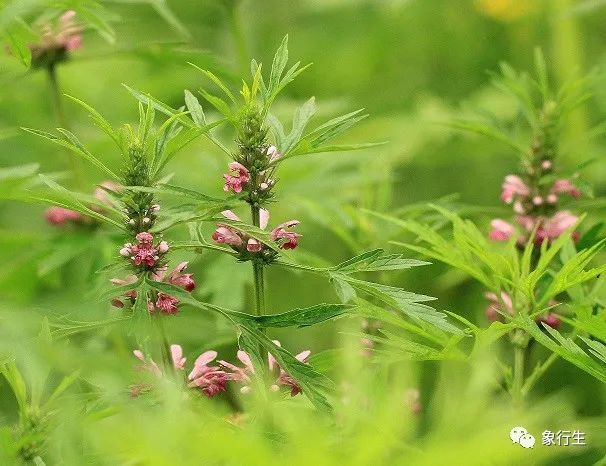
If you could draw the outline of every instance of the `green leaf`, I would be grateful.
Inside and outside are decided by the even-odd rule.
[[[21,128],[24,130],[35,135],[47,139],[56,144],[68,149],[77,155],[89,161],[90,162],[113,179],[119,181],[120,179],[117,175],[94,156],[82,145],[75,135],[67,130],[60,128],[56,129],[63,134],[68,140],[67,141],[47,132],[28,128]]]
[[[399,288],[356,279],[340,273],[331,273],[331,277],[344,281],[357,291],[365,293],[397,309],[414,320],[427,323],[449,333],[461,335],[464,333],[458,328],[447,321],[447,315],[437,311],[433,308],[422,303],[429,301],[435,300],[436,298],[409,292]]]
[[[312,325],[339,317],[352,310],[352,306],[344,304],[320,304],[309,307],[291,310],[280,314],[262,315],[254,318],[263,328],[300,327],[304,327]]]
[[[199,91],[205,99],[223,115],[228,119],[233,120],[233,114],[228,104],[222,99],[204,90]]]
[[[27,387],[22,375],[14,361],[5,361],[0,364],[0,372],[5,378],[12,390],[18,405],[20,412],[24,415],[27,409],[28,403]]]
[[[121,146],[118,134],[116,133],[111,125],[98,111],[88,104],[72,96],[65,94],[65,96],[84,108],[90,115],[96,125],[116,143],[116,145]]]
[[[136,99],[145,104],[151,103],[155,109],[169,116],[173,116],[182,113],[148,94],[145,94],[132,88],[125,84],[122,84]],[[187,127],[194,127],[196,126],[193,121],[185,116],[179,116],[178,121],[182,124]]]
[[[72,385],[79,379],[80,375],[80,371],[76,370],[71,374],[63,378],[57,387],[49,397],[46,401],[44,407],[45,409],[52,405],[52,403]]]
[[[201,72],[211,80],[215,85],[221,89],[226,96],[230,99],[232,103],[236,104],[237,102],[234,96],[227,86],[213,73],[211,71],[203,69],[196,65],[190,62],[187,62],[192,66]]]
[[[388,270],[402,270],[430,264],[429,262],[403,258],[402,255],[394,254],[385,255],[383,249],[376,249],[361,254],[350,259],[334,267],[333,270],[343,273],[366,272]]]
[[[269,82],[268,86],[270,94],[274,94],[277,89],[282,77],[285,68],[288,61],[288,34],[283,39],[281,43],[274,56],[271,69]]]
[[[239,326],[243,335],[257,345],[261,346],[267,351],[273,355],[280,367],[297,381],[301,388],[303,393],[319,411],[330,412],[332,408],[327,398],[326,393],[334,388],[333,382],[325,376],[317,371],[310,365],[299,361],[288,351],[274,344],[268,337],[256,330],[245,326]]]
[[[44,175],[40,174],[39,178],[56,193],[60,195],[60,199],[50,199],[35,195],[31,196],[31,198],[54,205],[56,205],[76,211],[98,220],[112,224],[122,230],[126,230],[125,225],[94,210],[88,207],[79,200],[85,195],[72,192],[68,190]],[[97,205],[102,202],[96,200]],[[106,209],[111,209],[109,206],[105,206]],[[93,200],[90,201],[94,204]]]
[[[291,132],[286,136],[278,147],[283,153],[287,153],[291,148],[295,146],[302,136],[307,125],[316,112],[317,108],[315,104],[315,98],[313,96],[300,107],[294,113]]]
[[[185,99],[185,103],[188,110],[193,120],[197,125],[201,126],[206,124],[206,117],[204,113],[203,109],[198,100],[190,91],[186,90],[184,91]]]
[[[565,337],[556,330],[547,325],[542,324],[543,330],[548,333],[544,333],[534,321],[527,316],[519,313],[514,320],[517,324],[523,328],[539,343],[569,362],[573,364],[596,378],[606,384],[606,365],[599,363],[590,356],[580,347],[569,338]]]

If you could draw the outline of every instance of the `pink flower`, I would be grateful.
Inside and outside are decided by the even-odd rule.
[[[417,416],[421,413],[423,408],[422,404],[420,400],[420,393],[418,389],[414,388],[410,388],[405,391],[404,395],[405,399],[405,403],[407,407],[411,414]]]
[[[74,19],[76,15],[76,11],[70,10],[62,15],[59,19],[59,30],[55,41],[64,46],[67,51],[71,51],[75,50],[81,46],[82,37],[81,34],[81,29],[75,24]]]
[[[226,244],[232,246],[239,247],[242,243],[242,239],[235,230],[223,225],[218,226],[211,238],[216,242],[220,244]]]
[[[168,283],[184,288],[186,291],[190,292],[194,290],[196,286],[196,284],[192,273],[184,274],[180,273],[187,269],[188,262],[182,262],[178,264],[168,277]]]
[[[487,292],[483,295],[491,302],[485,311],[485,315],[488,321],[496,321],[501,320],[502,314],[505,312],[513,316],[513,304],[510,296],[506,292],[501,292],[500,297],[500,301],[495,293]]]
[[[156,363],[151,359],[147,360],[141,350],[134,350],[133,353],[136,358],[144,363],[138,367],[142,370],[151,372],[157,376],[161,376],[162,372]]]
[[[136,235],[135,239],[141,243],[144,243],[151,244],[153,240],[153,235],[148,232],[141,232]]]
[[[495,219],[491,221],[491,230],[489,233],[489,238],[494,241],[506,241],[516,232],[513,226],[507,222],[501,219]]]
[[[515,175],[507,175],[502,185],[502,192],[501,197],[502,201],[508,204],[512,203],[515,195],[526,197],[530,194],[530,190],[527,185],[523,182],[521,178]]]
[[[279,225],[271,231],[270,235],[273,240],[279,243],[279,247],[283,249],[292,249],[296,248],[298,244],[298,239],[303,235],[290,231],[286,230],[292,228],[300,223],[298,220],[290,220]]]
[[[194,363],[194,367],[188,377],[190,387],[198,387],[209,398],[217,394],[226,390],[226,383],[231,378],[229,374],[224,371],[218,366],[209,366],[208,364],[217,358],[217,351],[206,351],[199,356]]]
[[[114,278],[109,281],[115,285],[120,286],[129,285],[135,283],[138,279],[136,275],[129,275],[124,279]],[[137,290],[132,290],[125,293],[124,296],[134,302],[137,296]],[[121,299],[115,298],[111,300],[111,304],[115,307],[122,308],[124,307],[124,303]]]
[[[543,316],[541,316],[537,319],[537,323],[541,323],[541,322],[547,325],[552,328],[557,329],[561,326],[561,321],[558,315],[550,312]]]
[[[228,166],[231,172],[223,175],[225,179],[224,191],[228,191],[231,190],[236,193],[242,192],[243,186],[247,184],[250,180],[250,175],[248,169],[243,165],[238,162],[231,162]]]
[[[213,234],[212,239],[216,242],[220,244],[225,244],[238,248],[243,242],[242,238],[237,231],[224,224],[217,224],[217,228]],[[236,221],[240,221],[239,217],[235,213],[230,210],[222,211],[222,215],[226,218],[230,220]]]
[[[276,147],[272,145],[273,146],[269,146],[267,150],[267,154],[270,158],[269,159],[269,163],[271,163],[279,159],[281,156]]]
[[[231,371],[230,375],[230,379],[236,382],[246,384],[241,387],[240,392],[244,394],[249,393],[251,389],[250,385],[251,377],[255,372],[250,356],[245,352],[240,349],[237,353],[237,357],[244,366],[245,367],[240,367],[223,360],[219,361],[219,363],[222,367]]]
[[[525,230],[529,232],[530,232],[534,229],[537,218],[527,215],[519,215],[521,216],[516,216],[516,222]]]
[[[181,346],[176,344],[170,345],[171,356],[173,363],[174,368],[181,371],[184,367],[187,358],[183,357],[183,351]]]
[[[110,205],[112,202],[109,196],[107,191],[110,191],[115,194],[119,193],[122,189],[121,185],[110,180],[105,180],[95,189],[94,193],[94,197],[105,204]]]
[[[158,248],[153,246],[153,236],[148,232],[140,232],[135,237],[139,244],[131,245],[130,243],[126,243],[120,251],[120,254],[126,257],[130,254],[134,265],[139,266],[143,264],[148,267],[154,267],[157,263],[159,259],[159,254],[161,253]]]
[[[285,386],[289,388],[291,392],[291,396],[294,396],[298,394],[302,391],[300,386],[295,379],[286,372],[276,364],[275,360],[270,354],[270,370],[273,370],[274,365],[279,368],[279,375],[277,380],[277,384],[272,385],[272,390],[277,391],[276,388],[280,389],[279,388],[279,384]],[[296,355],[295,358],[299,361],[305,363],[309,357],[311,353],[308,349]],[[279,342],[273,342],[277,344]]]
[[[177,306],[180,301],[176,298],[162,292],[159,292],[155,303],[155,307],[165,314],[174,314],[178,312]]]
[[[250,357],[245,351],[238,351],[237,357],[245,366],[241,368],[225,361],[219,361],[220,365],[232,372],[229,374],[230,380],[246,384],[241,389],[241,393],[247,393],[251,390],[249,384],[251,379],[251,375],[255,373]],[[274,357],[268,352],[268,365],[270,372],[279,371],[276,381],[271,387],[271,391],[279,391],[281,385],[289,388],[292,396],[301,393],[301,388],[294,378],[293,378],[278,365]],[[295,356],[298,361],[305,363],[311,352],[307,350],[300,353]],[[276,346],[281,347],[280,341],[275,340],[273,342]]]
[[[581,197],[581,192],[570,180],[566,179],[559,179],[554,182],[554,184],[549,192],[556,195],[564,193],[576,198]]]
[[[557,238],[574,225],[575,225],[579,218],[575,216],[569,211],[561,211],[556,213],[553,217],[544,222],[540,229],[542,239],[548,239],[552,240]],[[539,237],[538,232],[536,237]]]
[[[84,221],[85,217],[78,212],[68,209],[60,207],[51,207],[45,211],[45,218],[48,223],[52,225],[63,225],[68,222],[72,222],[76,223]]]
[[[252,252],[260,252],[263,248],[263,247],[262,243],[257,240],[253,238],[249,238],[247,242],[247,251]]]
[[[66,54],[75,50],[81,46],[82,37],[80,27],[76,25],[74,19],[76,15],[75,11],[71,10],[61,15],[55,25],[48,22],[38,27],[39,28],[40,40],[38,43],[30,45],[33,61],[33,66],[38,66],[52,64],[64,59]]]

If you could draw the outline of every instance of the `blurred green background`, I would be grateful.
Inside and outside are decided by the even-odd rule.
[[[606,1],[544,0],[262,0],[180,0],[167,3],[185,30],[170,25],[147,2],[103,2],[115,16],[116,41],[112,44],[91,31],[85,32],[83,46],[58,71],[62,91],[94,105],[114,126],[137,119],[136,101],[120,84],[150,93],[175,108],[183,104],[183,89],[195,90],[209,84],[187,61],[209,68],[237,88],[244,74],[248,78],[250,57],[268,64],[283,36],[288,33],[291,58],[314,65],[287,89],[277,111],[285,118],[306,99],[315,95],[320,110],[318,120],[363,107],[371,116],[347,134],[346,142],[388,142],[383,146],[355,153],[323,154],[300,158],[283,165],[278,186],[279,201],[271,213],[275,223],[292,218],[301,219],[301,254],[334,263],[367,249],[383,246],[393,237],[391,229],[361,213],[360,207],[393,214],[420,203],[457,193],[456,205],[482,206],[474,215],[487,230],[488,219],[499,210],[500,185],[504,176],[517,168],[517,154],[494,141],[453,131],[444,124],[453,118],[488,111],[507,121],[514,119],[514,102],[491,85],[491,75],[502,60],[521,70],[532,70],[535,46],[544,51],[555,86],[574,74],[595,73],[591,86],[593,97],[573,115],[563,137],[570,149],[561,155],[562,166],[572,167],[592,157],[598,160],[585,175],[600,198],[606,188],[602,137],[587,139],[586,132],[606,117],[605,81],[602,70],[606,54]],[[8,311],[30,310],[85,320],[118,315],[119,311],[88,299],[98,277],[93,272],[108,262],[121,238],[107,233],[59,230],[44,223],[44,206],[3,201],[0,205],[0,300]],[[57,148],[17,129],[22,126],[50,130],[57,126],[44,71],[25,71],[13,57],[0,56],[0,167],[38,162],[42,173],[56,173],[66,185],[77,188],[67,174],[68,158]],[[436,307],[456,312],[483,326],[485,304],[480,286],[438,264],[381,278],[407,289],[439,298]],[[250,269],[208,252],[197,257],[180,252],[198,278],[198,297],[242,311],[250,304]],[[220,197],[227,158],[201,140],[187,147],[168,167],[177,184]],[[601,415],[606,407],[606,390],[595,379],[560,361],[538,390],[547,394],[563,388],[577,415]],[[269,272],[269,302],[272,313],[336,299],[330,285],[277,268]],[[169,333],[191,353],[211,347],[231,351],[235,345],[228,325],[185,310],[170,322]],[[339,320],[310,330],[274,332],[290,349],[318,351],[342,346],[344,333],[359,324]],[[80,108],[65,101],[69,128],[111,167],[121,164],[116,151]],[[416,371],[424,402],[429,403],[441,376],[437,363],[420,363]],[[128,357],[129,345],[110,332],[94,344]],[[90,192],[104,176],[86,165],[84,191]],[[465,368],[451,370],[453,378],[466,379]],[[594,223],[604,212],[596,207],[589,218]],[[174,232],[174,238],[185,237],[186,230]],[[218,133],[229,142],[230,132]]]

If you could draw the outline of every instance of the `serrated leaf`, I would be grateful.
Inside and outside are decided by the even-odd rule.
[[[304,327],[309,326],[339,317],[352,310],[353,306],[342,304],[320,304],[305,308],[294,309],[280,314],[264,315],[256,317],[255,320],[263,327],[272,327],[276,328],[285,327]]]

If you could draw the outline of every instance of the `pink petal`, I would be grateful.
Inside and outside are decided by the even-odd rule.
[[[229,210],[226,210],[221,212],[221,214],[226,218],[235,221],[240,221],[240,219],[233,211]]]
[[[266,229],[270,216],[269,211],[265,209],[260,209],[260,228],[262,229]]]

